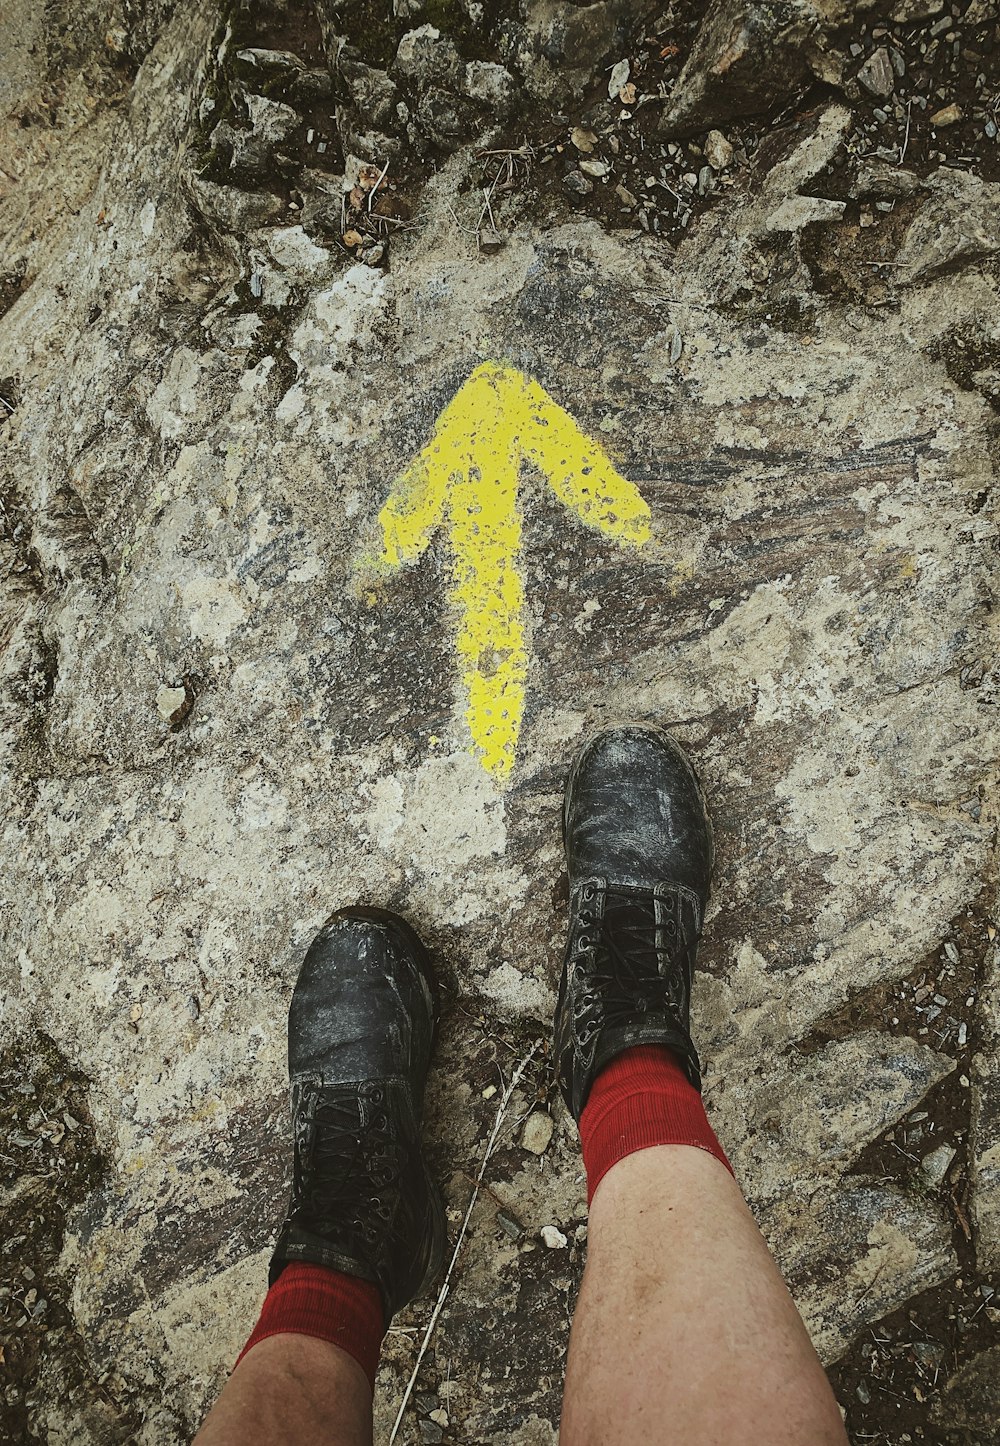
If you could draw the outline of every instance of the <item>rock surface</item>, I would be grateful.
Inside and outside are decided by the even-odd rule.
[[[770,108],[777,98],[788,94],[808,75],[814,40],[823,25],[824,15],[808,0],[712,0],[698,31],[692,51],[680,75],[672,99],[663,112],[660,128],[670,135],[681,135],[701,127]]]
[[[192,3],[159,20],[133,80],[98,66],[51,132],[8,123],[20,179],[0,202],[4,271],[20,277],[1,330],[0,749],[4,1030],[19,1060],[36,1057],[45,1032],[84,1081],[94,1177],[67,1217],[60,1255],[69,1333],[44,1355],[30,1422],[53,1442],[129,1437],[156,1446],[188,1441],[253,1321],[287,1184],[284,1026],[289,994],[308,941],[331,909],[359,900],[401,909],[428,938],[446,1002],[426,1130],[453,1224],[463,1216],[510,1067],[548,1034],[564,942],[559,806],[567,760],[590,730],[614,718],[649,718],[675,729],[705,779],[719,856],[693,1005],[709,1110],[826,1362],[837,1360],[868,1326],[958,1272],[949,1170],[936,1192],[870,1162],[944,1091],[958,1091],[956,1001],[903,1018],[901,980],[914,998],[962,919],[995,912],[997,728],[996,412],[988,394],[998,282],[983,260],[994,189],[972,176],[930,176],[894,200],[909,207],[888,302],[867,309],[816,277],[823,235],[849,242],[847,203],[821,183],[852,122],[849,106],[829,105],[797,120],[767,163],[739,174],[676,250],[650,235],[543,217],[534,191],[492,196],[505,245],[481,250],[474,134],[500,65],[444,55],[417,120],[390,115],[393,55],[343,57],[338,106],[384,161],[375,109],[401,149],[410,123],[446,138],[420,194],[417,224],[392,213],[392,270],[364,261],[339,232],[345,208],[374,215],[389,189],[359,153],[318,152],[305,94],[324,94],[316,39],[291,66],[282,42],[238,63],[295,85],[299,122],[258,112],[263,171],[205,159],[206,138],[223,122],[245,134],[252,116],[215,110],[226,73],[215,16]],[[446,533],[408,567],[371,579],[387,492],[474,367],[500,358],[537,380],[638,488],[653,517],[650,544],[628,552],[569,512],[543,477],[526,470],[520,496],[528,676],[525,716],[509,787],[497,787],[469,745]],[[455,1439],[522,1446],[555,1443],[567,1315],[583,1264],[586,1206],[577,1142],[538,1052],[511,1106],[422,1376],[439,1386]],[[977,995],[969,1208],[980,1258],[998,1268],[996,958]],[[387,1436],[430,1307],[420,1301],[386,1342],[376,1428]],[[615,180],[598,132],[576,118],[571,172],[597,189]],[[0,69],[8,105],[41,86],[25,19],[13,31],[25,70]],[[547,1119],[541,1153],[518,1131]],[[413,1413],[400,1439],[422,1439]]]
[[[1000,1271],[1000,951],[991,951],[985,975],[979,1010],[981,1044],[973,1060],[971,1145],[973,1189],[973,1221],[975,1226],[977,1257],[983,1270]]]
[[[976,1356],[949,1380],[940,1400],[934,1407],[933,1418],[935,1424],[959,1435],[959,1439],[971,1446],[995,1446],[1000,1440],[1000,1345]]]
[[[995,254],[1000,248],[1000,185],[986,185],[967,173],[943,169],[929,176],[925,183],[932,193],[912,222],[897,256],[901,282],[910,283]]]

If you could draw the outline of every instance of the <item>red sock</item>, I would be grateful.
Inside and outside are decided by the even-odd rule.
[[[610,1061],[598,1074],[578,1124],[587,1178],[589,1205],[603,1176],[620,1160],[637,1151],[657,1145],[678,1144],[698,1147],[717,1157],[732,1174],[732,1168],[707,1119],[699,1091],[690,1082],[673,1053],[663,1045],[635,1046]]]
[[[332,1343],[353,1357],[363,1369],[373,1389],[385,1329],[380,1291],[373,1283],[316,1264],[289,1263],[266,1296],[259,1320],[237,1361],[237,1366],[258,1342],[268,1337],[285,1333],[306,1335]]]

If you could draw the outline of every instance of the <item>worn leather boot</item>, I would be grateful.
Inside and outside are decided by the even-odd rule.
[[[313,941],[302,966],[289,1010],[288,1048],[294,1151],[294,1174],[289,1209],[271,1261],[269,1281],[272,1285],[288,1262],[310,1262],[375,1283],[381,1291],[386,1326],[393,1314],[428,1287],[441,1266],[446,1238],[445,1210],[422,1155],[419,1122],[436,1018],[429,961],[417,935],[401,918],[382,910],[354,908],[334,914]]]
[[[566,785],[563,822],[570,891],[569,939],[556,1010],[554,1055],[560,1087],[571,1113],[578,1122],[595,1077],[606,1063],[633,1045],[660,1043],[672,1049],[694,1086],[701,1088],[699,1059],[689,1035],[689,1003],[696,949],[708,895],[713,853],[711,829],[699,784],[684,751],[666,732],[652,726],[633,725],[606,730],[591,740],[578,755]]]

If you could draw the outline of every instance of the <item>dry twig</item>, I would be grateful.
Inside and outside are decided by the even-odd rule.
[[[389,1437],[389,1446],[393,1446],[421,1366],[439,1317],[449,1292],[451,1280],[484,1179],[486,1170],[497,1144],[501,1128],[511,1099],[526,1070],[540,1047],[537,1041],[514,1071],[510,1081],[504,1090],[460,1230],[433,1310]]]

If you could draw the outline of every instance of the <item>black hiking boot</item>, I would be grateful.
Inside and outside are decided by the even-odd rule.
[[[270,1263],[270,1285],[289,1262],[311,1262],[373,1282],[381,1290],[386,1326],[394,1313],[424,1291],[440,1268],[447,1236],[442,1202],[422,1156],[419,1122],[436,1018],[429,961],[417,935],[402,919],[383,910],[352,908],[333,915],[311,945],[301,968],[289,1011],[288,1047],[295,1171],[289,1209]]]
[[[713,852],[711,831],[699,783],[683,750],[666,732],[650,726],[632,725],[603,731],[580,751],[566,785],[563,820],[570,893],[569,940],[556,1010],[554,1054],[560,1087],[568,1107],[577,1122],[600,1068],[633,1045],[659,1043],[670,1047],[695,1086],[701,1088],[699,1059],[689,1036],[689,1003],[696,949],[708,895]]]

